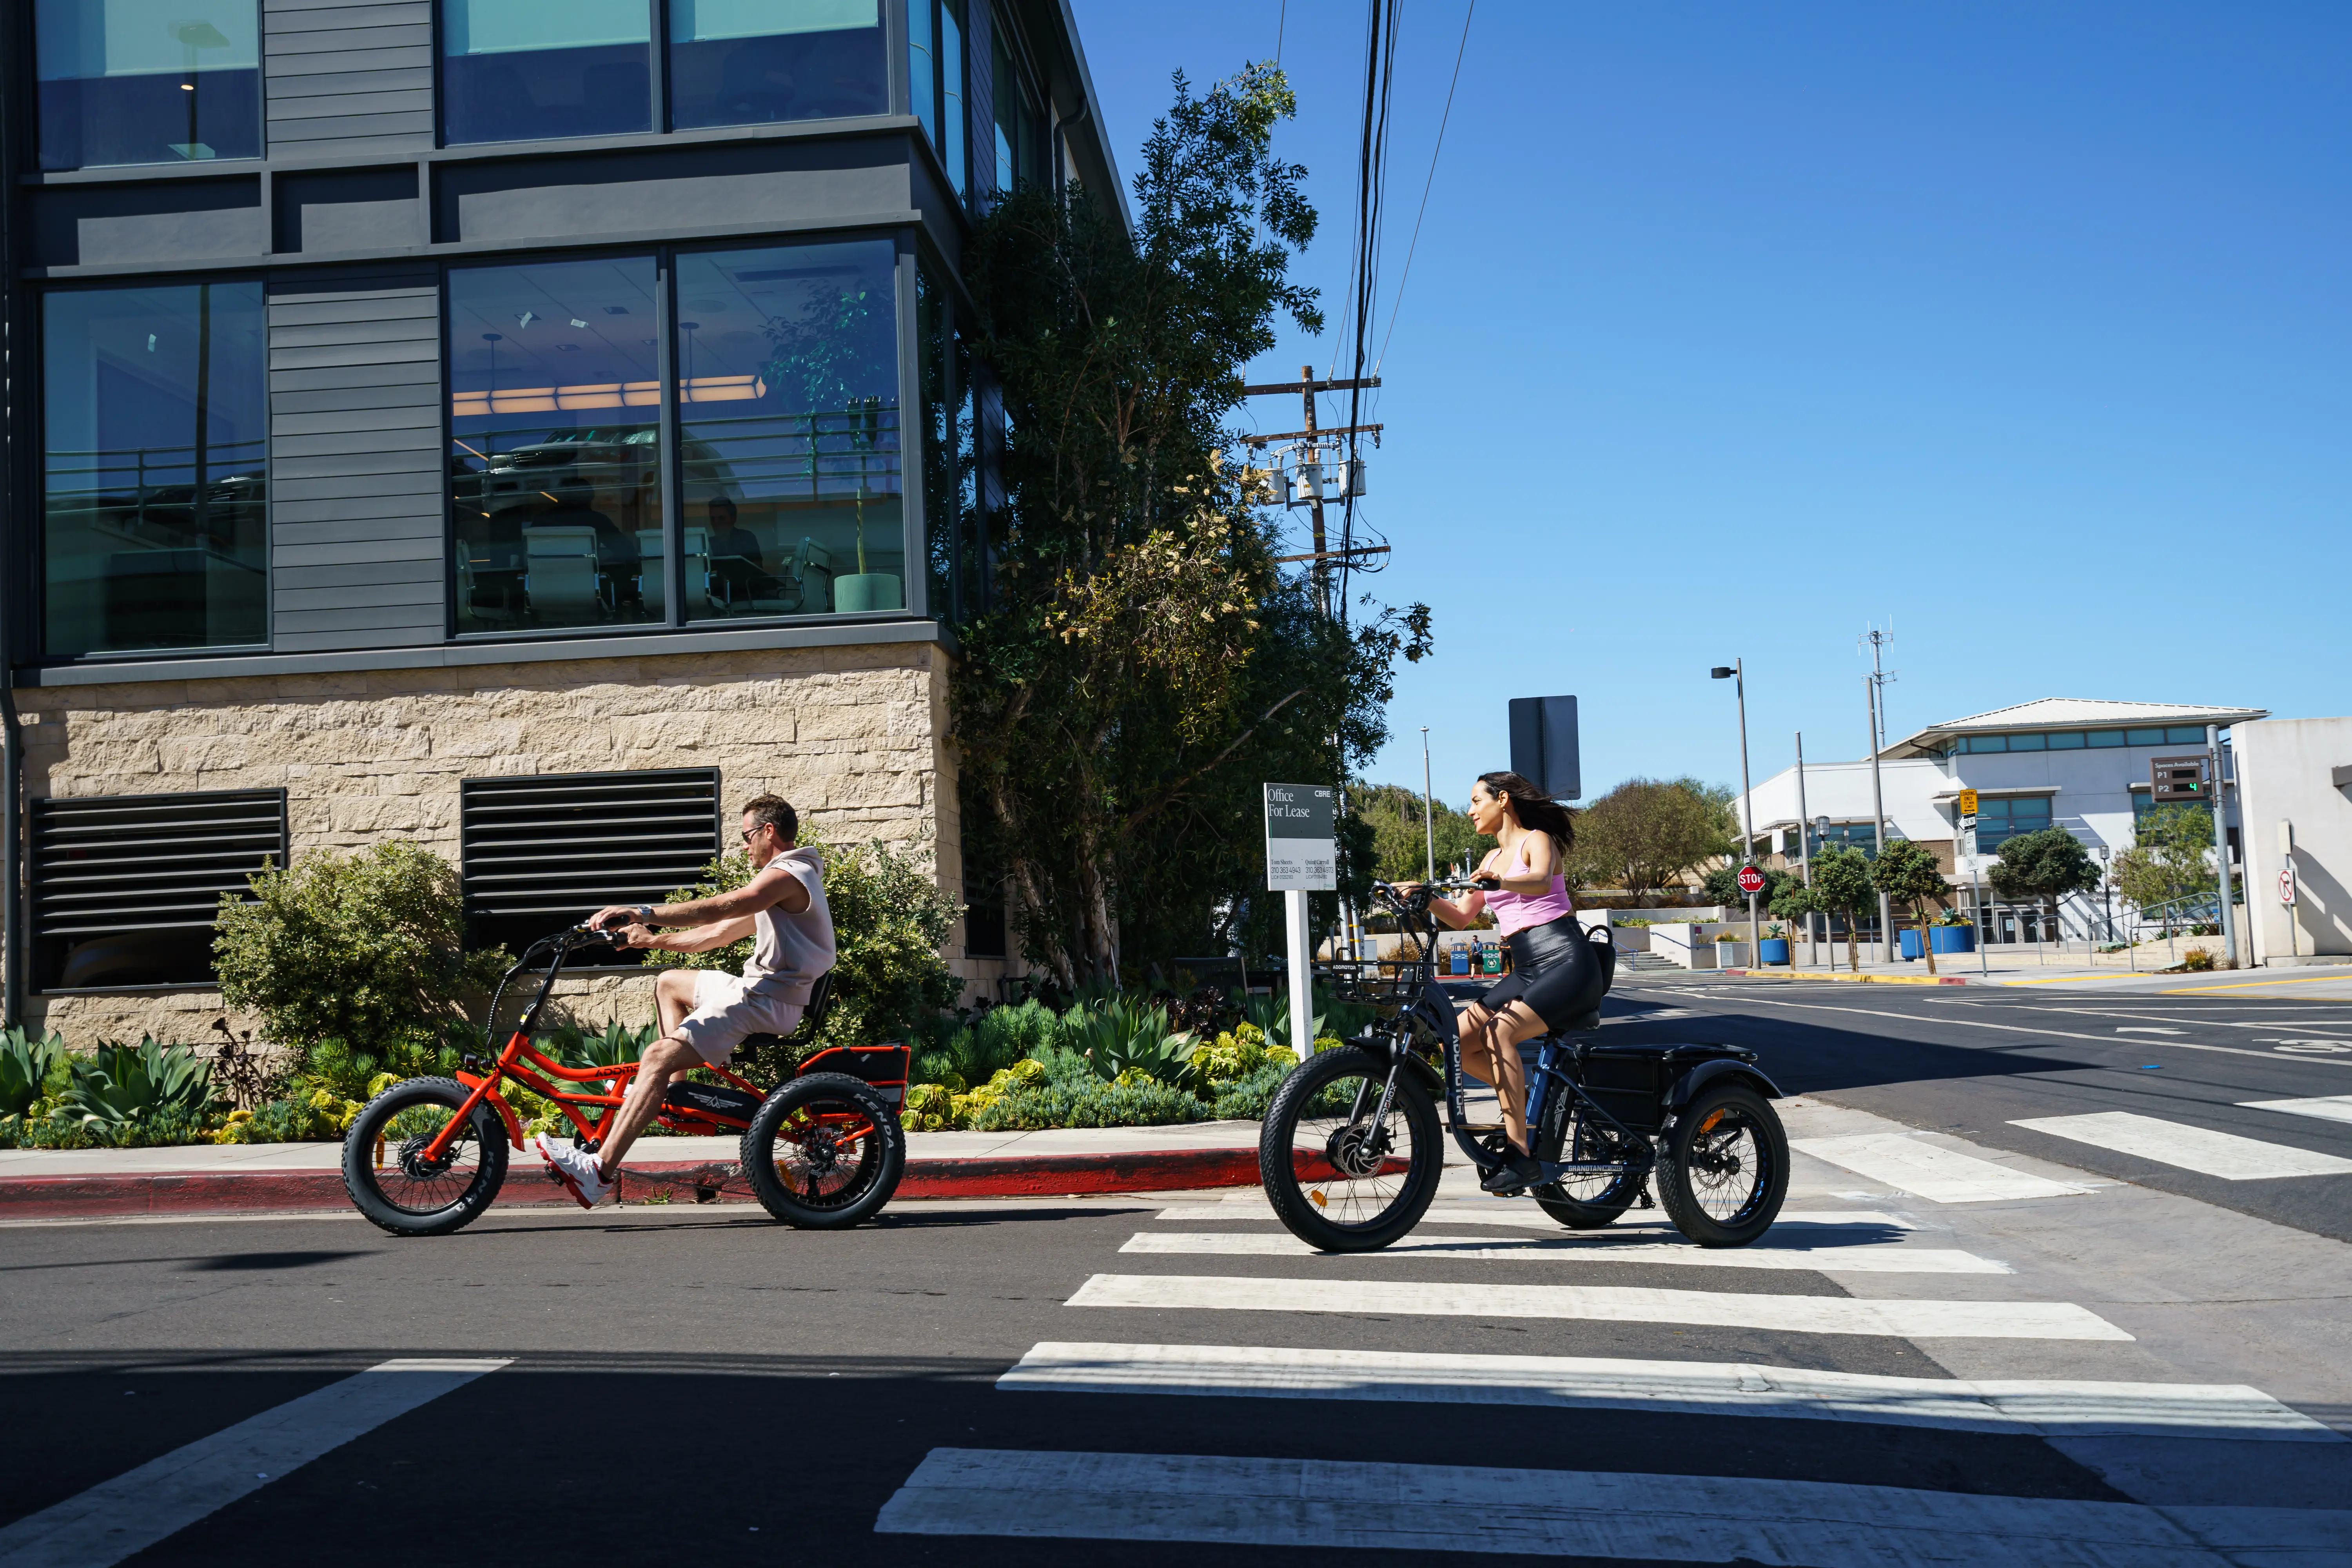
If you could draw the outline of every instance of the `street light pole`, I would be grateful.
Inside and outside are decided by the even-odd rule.
[[[1797,826],[1803,885],[1810,890],[1811,884],[1810,862],[1811,825],[1806,793],[1801,731],[1795,733],[1797,783],[1800,807]],[[1806,944],[1810,956],[1818,961],[1818,952],[1814,945],[1813,913],[1809,908],[1806,912]],[[1791,946],[1792,966],[1794,950]]]
[[[1744,658],[1736,659],[1734,668],[1715,667],[1711,670],[1711,679],[1734,678],[1737,693],[1742,771],[1743,841],[1738,861],[1744,868],[1753,850],[1752,789],[1750,783],[1744,702]],[[1748,894],[1750,930],[1749,963],[1757,965],[1760,959],[1759,942],[1759,894]]]
[[[2221,929],[2230,968],[2237,964],[2236,922],[2233,907],[2234,899],[2225,822],[2227,791],[2222,773],[2222,758],[2218,726],[2207,725],[2207,736],[2211,787],[2209,798],[2213,816]]]
[[[1434,881],[1433,826],[1433,810],[1432,803],[1432,784],[1427,725],[1420,728],[1423,738],[1424,769],[1425,880]]]
[[[1871,772],[1874,799],[1874,855],[1883,858],[1885,848],[1885,823],[1879,761],[1879,692],[1876,677],[1865,677],[1869,707],[1868,721],[1871,743]],[[1895,948],[1891,922],[1890,900],[1882,889],[1878,899],[1883,962],[1893,963]]]

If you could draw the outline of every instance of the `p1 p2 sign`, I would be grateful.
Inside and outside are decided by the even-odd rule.
[[[1580,799],[1580,761],[1578,724],[1578,700],[1573,696],[1511,699],[1507,706],[1511,769],[1535,784],[1547,797],[1556,800]]]
[[[1332,786],[1268,784],[1264,786],[1266,829],[1267,889],[1274,891],[1336,889],[1336,797]]]

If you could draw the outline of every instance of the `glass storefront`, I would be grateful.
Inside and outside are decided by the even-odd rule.
[[[894,244],[886,239],[680,255],[677,265],[682,484],[686,509],[682,531],[688,618],[897,610],[906,607],[905,514],[898,381]]]
[[[268,639],[266,357],[263,289],[257,279],[175,286],[54,290],[43,300],[44,544],[45,648],[51,655],[260,645]]]
[[[888,94],[879,0],[669,0],[671,121],[679,129],[887,113]]]
[[[457,630],[469,633],[661,622],[664,559],[656,263],[649,256],[450,269],[448,289],[449,465]]]
[[[442,0],[443,110],[445,140],[451,144],[643,132],[653,129],[651,88],[652,13],[645,0]]]
[[[258,157],[261,152],[260,58],[257,0],[35,0],[34,12],[39,164],[44,170]]]

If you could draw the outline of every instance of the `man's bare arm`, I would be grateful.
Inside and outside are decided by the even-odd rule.
[[[589,923],[603,929],[620,922],[641,923],[662,927],[693,927],[716,922],[747,920],[770,908],[780,908],[789,914],[805,912],[811,902],[807,888],[792,871],[775,867],[759,873],[744,887],[707,899],[652,907],[649,920],[642,920],[635,906],[610,906],[593,916]]]
[[[756,922],[751,916],[734,920],[711,922],[684,930],[656,931],[641,924],[633,924],[619,932],[623,945],[635,949],[688,953],[705,952],[728,945],[752,935]]]

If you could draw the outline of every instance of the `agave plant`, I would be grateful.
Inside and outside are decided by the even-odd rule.
[[[1068,1047],[1086,1056],[1098,1077],[1114,1081],[1124,1071],[1137,1068],[1157,1079],[1170,1079],[1181,1073],[1197,1044],[1196,1037],[1188,1031],[1171,1031],[1165,1008],[1120,994],[1113,994],[1072,1008],[1061,1020]]]
[[[66,1047],[60,1037],[53,1034],[41,1037],[31,1037],[21,1028],[11,1028],[0,1033],[0,1116],[21,1116],[46,1093],[45,1084],[67,1056]]]
[[[1290,1039],[1291,1021],[1287,992],[1277,990],[1269,996],[1249,998],[1245,1009],[1248,1020],[1264,1033],[1268,1045],[1290,1048],[1301,1056],[1311,1053],[1298,1050],[1297,1043]],[[1311,1033],[1314,1037],[1322,1037],[1328,1012],[1318,1012],[1313,1016]]]
[[[590,1034],[575,1026],[562,1026],[550,1033],[551,1054],[564,1065],[575,1068],[593,1067],[616,1067],[637,1061],[657,1035],[653,1025],[632,1029],[610,1019],[601,1033]]]
[[[60,1115],[81,1123],[116,1126],[150,1120],[168,1110],[190,1117],[201,1116],[214,1100],[209,1063],[189,1047],[163,1045],[148,1036],[136,1047],[116,1042],[102,1042],[91,1057],[71,1062],[72,1081],[58,1102]]]

